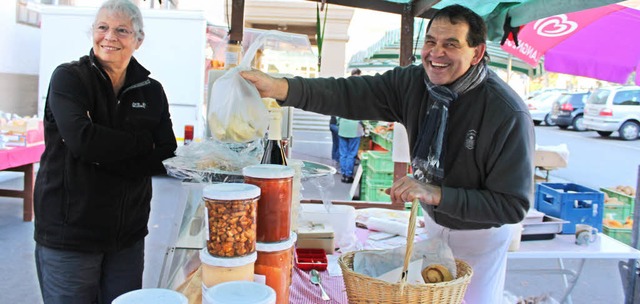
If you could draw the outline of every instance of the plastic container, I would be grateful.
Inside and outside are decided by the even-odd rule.
[[[207,230],[209,236],[207,242],[207,250],[211,255],[221,257],[237,257],[247,255],[255,252],[256,236],[256,223],[258,199],[262,190],[254,185],[238,183],[220,183],[206,186],[203,190],[203,199],[207,208],[206,217]]]
[[[365,183],[365,193],[363,200],[373,202],[391,202],[391,199],[389,195],[385,193],[386,189],[390,188],[393,183],[392,179],[388,180],[379,180],[368,178]]]
[[[368,164],[362,168],[366,168],[364,175],[366,175],[367,179],[380,180],[384,180],[393,181],[393,170],[389,171],[385,171],[375,170],[377,169],[370,165],[372,164]]]
[[[229,40],[225,53],[224,69],[227,70],[240,64],[242,55],[242,51],[243,51],[241,43],[238,41],[233,40]]]
[[[291,218],[292,186],[294,173],[294,169],[286,166],[269,164],[260,164],[243,168],[243,174],[245,183],[258,186],[261,190],[261,195],[258,202],[257,219],[257,234],[256,238],[257,242],[269,243],[285,241],[289,238],[291,230]]]
[[[254,281],[254,266],[257,259],[257,253],[255,252],[246,256],[231,258],[221,258],[210,255],[207,250],[204,249],[200,251],[200,259],[202,263],[202,273],[203,293],[209,288],[221,283],[232,281]]]
[[[276,293],[276,304],[289,304],[289,290],[292,280],[292,274],[294,245],[296,237],[293,232],[291,236],[287,241],[276,243],[257,243],[257,253],[258,257],[255,263],[255,275],[264,276],[266,285],[270,286]]]
[[[131,291],[121,295],[112,301],[112,304],[155,304],[159,303],[168,304],[188,304],[188,300],[187,297],[180,293],[169,289],[153,288],[148,288],[146,289],[140,289]]]
[[[603,226],[603,233],[617,240],[630,246],[631,246],[632,229],[630,228],[619,228],[611,227],[605,224]]]
[[[539,183],[536,187],[536,197],[535,201],[536,209],[548,215],[560,218],[570,222],[563,225],[562,230],[562,234],[571,234],[575,233],[575,224],[588,224],[602,232],[602,225],[604,209],[604,196],[602,192],[581,185],[570,183]]]
[[[225,282],[208,289],[203,295],[202,304],[230,304],[234,303],[239,304],[276,304],[276,293],[272,288],[266,285],[254,282],[240,281],[235,281],[231,282]]]
[[[301,184],[302,172],[302,168],[304,164],[302,160],[294,159],[288,159],[288,166],[294,169],[294,174],[292,188],[292,193],[291,216],[291,230],[293,231],[297,230],[300,210],[300,206],[302,183]]]
[[[356,227],[356,214],[354,206],[338,205],[331,205],[329,208],[323,204],[307,204],[303,203],[301,206],[301,222],[300,227],[309,223],[317,224],[321,223],[332,227],[335,234],[335,246],[341,248],[346,248],[353,245],[358,241],[355,233]]]
[[[313,269],[317,270],[322,271],[326,270],[328,265],[328,261],[326,253],[324,249],[315,249],[307,248],[309,249],[300,248],[296,248],[295,253],[295,264],[299,269],[307,271]]]
[[[378,172],[393,172],[394,168],[394,164],[392,160],[392,157],[391,153],[384,151],[369,151],[365,152],[368,154],[367,166],[373,169]]]
[[[634,203],[634,197],[618,192],[613,189],[605,188],[600,188],[599,190],[607,194],[611,198],[616,198],[619,204],[611,204],[605,202],[604,207],[605,208],[604,213],[607,214],[611,214],[615,220],[621,221],[625,221],[628,217],[633,215]]]

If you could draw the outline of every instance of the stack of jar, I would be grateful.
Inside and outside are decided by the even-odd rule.
[[[291,282],[295,236],[291,231],[291,210],[293,177],[295,172],[292,168],[283,165],[261,164],[243,168],[244,183],[258,186],[261,192],[257,209],[257,229],[256,233],[257,259],[255,263],[255,274],[260,278],[264,278],[266,284],[275,290],[278,304],[284,304],[289,303],[289,289]]]
[[[208,234],[207,245],[200,253],[202,268],[203,296],[207,293],[208,289],[220,283],[232,281],[254,281],[254,265],[257,258],[256,246],[257,224],[257,214],[258,202],[261,192],[260,188],[254,185],[238,183],[210,184],[203,189],[203,198],[206,209],[206,222]]]

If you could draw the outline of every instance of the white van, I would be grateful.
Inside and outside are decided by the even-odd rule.
[[[607,137],[617,130],[621,139],[628,140],[637,140],[640,132],[640,86],[615,86],[596,90],[588,99],[584,109],[584,125],[587,129],[596,131],[600,136]]]

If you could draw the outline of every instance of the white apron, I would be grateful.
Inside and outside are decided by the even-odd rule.
[[[468,304],[481,304],[502,303],[506,272],[507,252],[511,239],[512,229],[508,224],[497,228],[474,230],[455,230],[438,225],[426,214],[425,219],[427,236],[438,236],[447,241],[455,258],[465,261],[472,267],[474,273],[463,300]]]

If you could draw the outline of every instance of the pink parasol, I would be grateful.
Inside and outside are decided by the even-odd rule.
[[[501,47],[506,51],[523,60],[533,66],[537,65],[541,57],[544,56],[544,67],[548,71],[588,77],[619,83],[626,83],[632,71],[640,71],[640,11],[620,4],[614,4],[572,13],[556,15],[531,22],[523,26],[518,35],[519,47],[511,40],[507,40]],[[640,74],[636,72],[635,84],[640,85]]]

